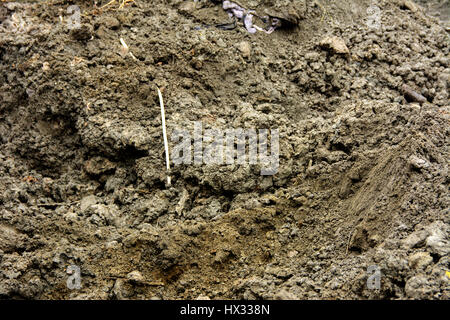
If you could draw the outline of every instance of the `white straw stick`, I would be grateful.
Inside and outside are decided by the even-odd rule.
[[[161,92],[159,88],[157,87],[161,110],[162,124],[163,135],[165,151],[166,159],[167,180],[167,183],[169,187],[171,185],[170,172],[170,163],[169,154],[168,141],[166,132],[165,117],[165,113],[163,100]]]

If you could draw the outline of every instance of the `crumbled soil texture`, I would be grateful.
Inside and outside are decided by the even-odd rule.
[[[297,28],[250,34],[240,23],[232,31],[206,26],[229,21],[227,14],[213,1],[136,0],[119,9],[120,0],[101,10],[90,1],[50,1],[0,4],[0,298],[9,299],[364,299],[450,299],[449,158],[449,36],[445,21],[427,14],[426,8],[407,0],[379,0],[375,6],[370,0],[326,1],[246,1],[258,10],[271,6],[298,19]],[[262,177],[259,165],[172,165],[170,186],[166,184],[165,157],[157,86],[164,97],[169,147],[175,130],[192,130],[197,120],[205,128],[236,128],[279,129],[280,154],[278,173]],[[66,9],[75,3],[81,8],[81,27],[69,29],[74,12]],[[374,279],[367,268],[374,265],[381,271],[379,290],[367,284]],[[69,265],[81,268],[81,289],[71,286],[73,278]],[[404,85],[425,98],[421,103],[405,97]],[[448,1],[435,1],[441,8],[448,11]],[[128,54],[119,38],[129,46]]]

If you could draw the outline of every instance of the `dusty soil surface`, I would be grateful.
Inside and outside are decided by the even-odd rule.
[[[136,0],[119,9],[119,1],[99,11],[102,1],[49,1],[41,2],[0,3],[0,298],[53,299],[263,299],[450,299],[449,134],[449,36],[444,20],[449,1],[431,1],[433,8],[402,0],[277,1],[275,8],[297,18],[298,28],[251,34],[240,24],[231,31],[205,26],[229,21],[225,11],[212,1]],[[163,92],[170,148],[173,130],[185,129],[192,132],[195,121],[201,121],[203,128],[278,128],[280,152],[278,173],[261,177],[258,165],[173,165],[171,186],[166,184],[165,159],[157,85]],[[75,4],[81,9],[81,27],[70,30],[68,7]],[[368,267],[374,265],[382,272],[379,290],[368,287]],[[72,264],[81,268],[81,289],[68,285]],[[421,103],[405,99],[402,86],[406,85],[426,99]],[[275,1],[244,1],[259,11],[275,5]],[[438,18],[426,12],[440,7]],[[124,49],[120,37],[129,46],[129,54]]]

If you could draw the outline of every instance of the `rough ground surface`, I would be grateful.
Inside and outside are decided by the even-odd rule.
[[[179,299],[183,298],[266,299],[449,299],[450,244],[449,185],[449,36],[444,22],[426,14],[426,8],[404,0],[378,1],[381,23],[377,28],[367,10],[374,3],[368,0],[326,1],[277,1],[279,7],[293,8],[300,19],[298,29],[251,35],[241,26],[229,31],[196,26],[227,21],[226,13],[209,1],[151,0],[137,0],[118,11],[118,2],[102,12],[93,8],[93,1],[80,1],[82,28],[68,30],[66,8],[75,1],[48,1],[44,4],[8,3],[0,6],[0,298],[55,299]],[[278,128],[280,132],[280,168],[274,176],[262,177],[256,165],[173,166],[171,187],[165,186],[165,164],[157,86],[163,90],[169,138],[175,129],[192,129],[194,121],[202,121],[204,128]],[[67,266],[76,264],[81,270],[81,290],[67,288]],[[380,290],[367,289],[368,266],[378,265],[382,273]],[[401,87],[405,83],[428,100],[422,104],[406,102]],[[433,1],[439,17],[448,17],[448,1]],[[119,39],[123,38],[134,56],[124,55]],[[349,52],[339,53],[335,43],[343,41]],[[331,36],[331,45],[322,44]],[[253,6],[264,1],[249,1]],[[261,7],[275,3],[267,0]]]

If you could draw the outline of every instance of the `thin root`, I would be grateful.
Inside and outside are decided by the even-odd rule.
[[[123,7],[128,3],[134,2],[136,0],[119,0],[120,2],[120,4],[118,8],[119,9],[125,8]],[[101,7],[100,8],[100,9],[104,9],[108,7],[117,1],[118,0],[112,0],[110,1],[106,4]]]
[[[330,14],[329,14],[327,9],[317,0],[315,0],[314,3],[321,9],[322,13],[322,15],[320,21],[322,23],[325,17],[329,17],[331,20],[332,22],[333,20],[333,19]]]

